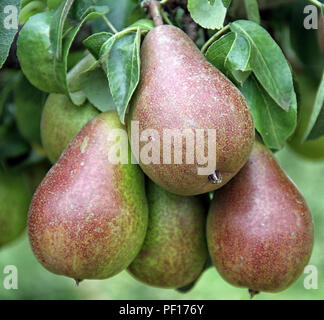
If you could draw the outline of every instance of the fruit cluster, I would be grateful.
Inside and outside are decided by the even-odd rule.
[[[141,47],[140,81],[130,102],[125,127],[115,110],[100,112],[89,101],[77,107],[56,81],[51,63],[50,24],[53,12],[49,11],[30,18],[20,32],[17,53],[23,73],[36,88],[49,93],[42,113],[41,126],[42,146],[53,165],[38,187],[30,203],[28,221],[28,235],[33,252],[41,264],[53,273],[70,277],[79,282],[86,279],[107,279],[126,269],[138,280],[155,287],[187,290],[207,268],[214,265],[222,277],[232,285],[249,289],[252,296],[260,291],[275,292],[284,290],[298,279],[310,259],[314,238],[314,231],[311,213],[304,198],[279,165],[271,152],[257,135],[251,111],[243,95],[229,79],[209,62],[187,35],[178,27],[160,24],[147,33]],[[0,172],[0,195],[10,207],[12,199],[2,188],[2,184],[24,186],[18,177],[10,180]],[[24,228],[24,224],[12,231],[4,225],[5,233],[0,228],[0,245],[16,237]],[[19,200],[19,212],[28,207],[30,196],[25,191],[26,197]],[[75,79],[74,70],[80,71],[78,65],[68,76],[70,88]],[[114,163],[113,159],[121,159],[123,154],[127,160]],[[172,132],[170,140],[165,141],[166,132]],[[16,220],[16,211],[12,212],[11,218]],[[36,48],[39,54],[28,54]]]
[[[152,133],[151,140],[155,140],[154,134],[158,133],[162,136],[165,129],[181,130],[206,128],[216,130],[216,171],[203,175],[196,173],[200,163],[145,163],[138,157],[139,165],[128,163],[112,164],[108,156],[117,142],[108,138],[115,129],[125,130],[114,110],[98,114],[90,104],[83,106],[83,112],[73,126],[64,123],[65,119],[72,119],[75,107],[65,95],[51,94],[46,102],[42,119],[42,134],[45,150],[54,164],[35,193],[30,207],[28,227],[30,242],[37,259],[51,272],[68,276],[78,280],[108,278],[126,269],[136,278],[150,285],[165,288],[181,288],[195,281],[204,270],[209,256],[222,277],[234,285],[249,288],[252,292],[267,291],[274,292],[284,290],[298,278],[310,257],[313,244],[313,225],[310,212],[304,199],[280,167],[269,150],[255,137],[252,117],[244,97],[228,79],[206,60],[193,43],[179,28],[168,26],[159,26],[150,31],[144,41],[141,51],[142,60],[141,79],[127,115],[127,128],[130,141],[132,134],[132,121],[137,121],[141,133],[148,129]],[[57,114],[62,114],[61,126],[56,126]],[[208,192],[215,192],[209,207]],[[175,157],[175,143],[170,156]],[[191,145],[186,141],[183,151]],[[144,139],[139,146],[145,148]],[[147,175],[145,183],[143,172]],[[215,182],[215,174],[219,180]]]

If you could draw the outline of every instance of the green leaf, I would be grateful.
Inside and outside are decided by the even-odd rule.
[[[226,14],[227,10],[222,1],[223,0],[215,0],[212,6],[208,0],[188,0],[188,9],[193,20],[198,24],[204,28],[211,29],[220,29],[223,27]]]
[[[208,49],[206,53],[206,57],[208,61],[212,63],[216,68],[226,75],[228,73],[226,69],[225,68],[225,64],[226,58],[232,47],[235,40],[235,33],[231,32],[229,32],[213,43]]]
[[[261,135],[264,141],[269,148],[279,150],[284,146],[285,142],[293,133],[296,127],[297,121],[297,102],[295,93],[292,91],[291,104],[288,112],[285,111],[277,107],[277,105],[256,80],[254,77],[251,77],[246,80],[242,88],[240,88],[247,101],[252,113],[256,129]]]
[[[251,71],[244,71],[236,70],[232,70],[231,72],[234,82],[238,83],[241,87],[247,79],[248,79],[251,74]]]
[[[244,36],[251,44],[251,55],[249,65],[258,80],[266,91],[279,106],[287,112],[291,103],[291,98],[294,92],[292,76],[290,68],[282,51],[275,41],[271,37],[266,30],[257,24],[251,21],[241,20],[233,22],[230,26],[232,31]]]
[[[206,58],[217,68],[228,77],[239,84],[242,85],[247,78],[248,78],[250,74],[249,67],[249,63],[251,48],[250,43],[242,36],[236,33],[230,32],[223,36],[212,44],[208,49],[206,53]]]
[[[248,20],[250,20],[258,24],[260,24],[260,16],[258,4],[257,0],[244,0],[245,7],[247,15]]]
[[[231,2],[231,0],[222,0],[223,5],[227,8],[230,6]],[[213,1],[214,2],[210,4],[214,5],[212,4],[216,1]]]
[[[87,72],[81,75],[81,88],[85,94],[90,103],[94,105],[99,111],[103,112],[116,109],[110,90],[108,81],[107,77],[101,68],[97,68]]]
[[[130,0],[96,0],[96,5],[105,5],[109,7],[109,12],[105,15],[118,31],[119,31],[127,26],[128,18],[133,10],[136,6],[136,1]],[[105,31],[107,30],[107,26],[103,19],[99,19],[91,22],[92,29],[94,33]]]
[[[21,30],[17,42],[17,55],[23,72],[32,85],[43,91],[53,93],[64,93],[63,85],[58,80],[54,66],[54,57],[50,40],[50,25],[55,11],[50,11],[39,13],[30,17]]]
[[[324,73],[323,71],[322,79],[318,88],[310,120],[303,136],[302,141],[314,139],[324,134],[324,117],[323,113],[324,113],[323,109],[324,101]]]
[[[103,0],[78,0],[74,2],[69,15],[70,15],[71,18],[79,21],[84,19],[85,16],[92,12],[102,12],[104,16],[106,14],[110,11],[106,0],[102,1]]]
[[[0,62],[0,69],[1,69],[8,56],[11,45],[18,30],[18,18],[20,6],[20,0],[5,0],[7,1],[2,0],[0,3]],[[11,9],[16,7],[17,11],[17,16],[13,10]],[[11,8],[8,6],[14,6]]]
[[[235,34],[235,39],[225,62],[225,65],[231,70],[238,70],[245,71],[249,70],[249,63],[251,52],[251,47],[249,41],[247,41],[244,37],[239,34]]]
[[[140,28],[142,32],[147,32],[153,29],[154,28],[154,24],[152,20],[146,19],[140,19],[129,26],[128,28],[135,28],[139,27]]]
[[[113,37],[109,39],[106,45],[105,51],[102,54],[107,56],[107,51],[109,54],[108,59],[103,59],[103,66],[108,76],[109,83],[112,96],[122,123],[125,123],[125,116],[129,102],[138,84],[140,75],[140,58],[139,54],[140,48],[140,30],[138,27],[137,32],[130,32],[118,37]]]
[[[318,138],[324,135],[324,102],[321,108],[321,109],[314,126],[312,130],[307,138],[307,140],[313,140]]]
[[[101,33],[97,33],[93,34],[84,40],[83,43],[88,49],[93,56],[97,59],[101,58],[100,57],[100,51],[102,47],[102,46],[109,38],[113,36],[113,34],[112,33],[104,32],[99,32]]]
[[[64,25],[74,0],[66,0],[68,1],[63,1],[53,15],[50,26],[50,39],[55,59],[60,60],[62,57],[62,41]]]
[[[235,39],[231,48],[226,58],[225,63],[225,68],[230,71],[235,81],[242,85],[247,78],[249,77],[250,73],[250,68],[249,63],[251,55],[251,46],[248,40],[244,37],[238,34],[235,34]]]
[[[65,1],[63,0],[48,0],[46,1],[47,3],[47,7],[50,9],[55,9],[60,5],[62,1]]]
[[[74,104],[79,105],[83,104],[84,101],[83,96],[79,97],[78,95],[74,95],[68,90],[67,81],[67,58],[72,44],[74,39],[79,31],[82,25],[87,21],[101,16],[102,13],[94,11],[96,12],[91,12],[84,17],[82,21],[81,21],[73,28],[69,32],[63,39],[63,52],[61,60],[54,60],[54,66],[57,78],[59,83],[61,83],[65,91],[70,97]]]

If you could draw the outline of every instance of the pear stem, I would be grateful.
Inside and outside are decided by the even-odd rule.
[[[161,8],[160,1],[154,0],[149,0],[147,4],[149,8],[150,13],[153,19],[154,24],[156,27],[159,26],[163,25],[163,21],[161,13]]]
[[[221,29],[212,36],[203,46],[201,50],[201,51],[204,55],[205,52],[212,43],[213,42],[221,35],[227,31],[230,27],[231,26],[227,25]]]
[[[259,294],[261,292],[251,289],[248,290],[250,295],[250,299],[253,299],[255,295]]]
[[[79,287],[80,282],[84,281],[81,279],[74,279],[76,284],[76,287]]]

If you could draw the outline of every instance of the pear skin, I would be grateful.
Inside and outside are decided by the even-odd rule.
[[[138,121],[139,138],[139,152],[133,152],[142,169],[154,182],[170,192],[180,195],[197,195],[218,189],[227,183],[242,167],[246,162],[252,149],[254,138],[254,125],[251,113],[244,97],[234,85],[218,70],[208,62],[188,36],[176,26],[162,25],[151,30],[145,38],[141,50],[141,76],[139,85],[131,102],[128,118],[128,128],[130,140],[137,135],[134,124]],[[182,144],[182,148],[173,141],[171,145],[171,160],[168,164],[162,152],[167,143],[163,138],[166,129],[179,131],[173,134],[176,139],[182,139],[182,134],[188,129],[195,134],[195,137]],[[216,140],[211,145],[216,151],[216,155],[209,158],[214,161],[216,157],[216,165],[202,174],[196,170],[201,167],[206,168],[207,164],[197,157],[205,152],[205,156],[213,148],[207,149],[207,129],[216,131]],[[143,160],[143,152],[151,141],[160,141],[159,155],[152,155],[152,161]],[[198,134],[196,130],[205,130],[203,138],[204,143],[202,151],[196,151],[198,146],[197,139]],[[182,157],[179,162],[174,160],[175,150],[182,150]],[[191,152],[197,153],[193,161],[185,159]],[[217,169],[218,179],[210,179]],[[190,150],[189,146],[193,141],[195,150]]]
[[[206,213],[204,201],[201,197],[189,197],[172,194],[163,189],[151,181],[148,182],[147,194],[149,207],[149,222],[146,237],[142,249],[130,266],[128,270],[136,279],[152,286],[163,288],[177,288],[186,286],[196,280],[202,272],[205,266],[207,258],[207,248],[205,236],[205,231]]]
[[[41,124],[41,136],[44,149],[49,159],[52,163],[56,162],[68,144],[73,138],[82,128],[85,124],[99,114],[99,111],[88,102],[81,106],[74,105],[68,97],[62,94],[50,94],[47,99],[42,113]]]
[[[148,209],[144,186],[144,177],[139,167],[132,164],[117,164],[110,161],[108,155],[117,143],[108,138],[114,129],[124,131],[126,144],[128,142],[126,132],[120,122],[116,111],[110,111],[97,116],[86,125],[69,144],[58,161],[50,170],[35,193],[30,207],[28,225],[30,243],[36,257],[45,268],[54,273],[70,277],[79,281],[85,279],[102,279],[110,277],[126,269],[138,253],[143,243],[146,231],[148,218]]]
[[[251,155],[247,163],[239,173],[223,188],[216,192],[209,211],[207,222],[207,236],[208,248],[214,265],[222,277],[231,284],[235,286],[249,288],[252,294],[260,291],[277,292],[284,290],[297,280],[302,273],[310,258],[313,245],[314,233],[312,217],[305,200],[294,184],[283,171],[270,151],[261,143],[256,141]]]

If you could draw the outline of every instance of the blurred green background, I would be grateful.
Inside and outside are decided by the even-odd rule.
[[[158,289],[147,286],[136,281],[125,271],[111,279],[96,281],[83,281],[78,288],[72,279],[52,274],[44,269],[37,261],[33,254],[29,245],[26,233],[19,240],[0,251],[0,299],[164,299],[250,299],[247,290],[233,287],[222,280],[215,269],[211,268],[206,271],[192,290],[184,295],[174,290]],[[324,162],[314,162],[300,158],[286,147],[275,155],[287,173],[295,182],[307,200],[313,214],[315,229],[315,244],[310,264],[315,266],[318,271],[318,289],[305,289],[303,284],[306,274],[302,274],[298,281],[291,287],[281,293],[274,294],[264,293],[258,295],[253,299],[324,299],[324,250],[323,246],[324,240],[324,232],[320,231],[324,229],[324,198],[323,194],[324,186]],[[5,290],[2,284],[6,276],[3,272],[5,265],[15,265],[18,269],[18,290]]]

